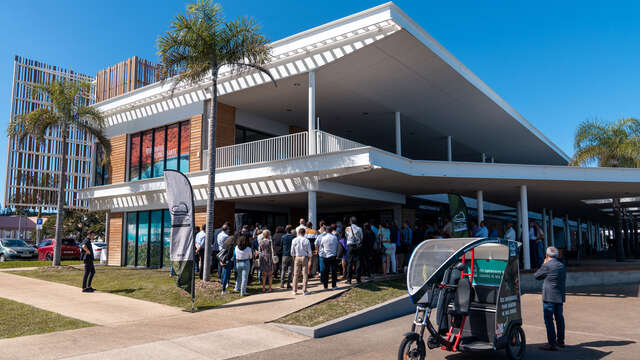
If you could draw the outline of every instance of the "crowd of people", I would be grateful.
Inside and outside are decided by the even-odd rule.
[[[263,292],[272,292],[274,279],[278,279],[280,288],[289,290],[296,294],[307,294],[307,280],[318,275],[325,289],[335,289],[340,277],[349,284],[371,278],[377,274],[385,275],[405,272],[412,250],[426,238],[446,236],[445,227],[439,231],[436,224],[418,225],[411,226],[407,221],[399,227],[392,223],[377,223],[373,221],[360,224],[355,216],[340,222],[329,223],[321,221],[316,225],[302,218],[297,225],[276,226],[274,230],[260,224],[240,226],[234,231],[230,222],[225,222],[221,227],[214,230],[214,241],[212,245],[212,271],[217,272],[221,280],[223,293],[227,293],[230,279],[234,274],[236,281],[234,290],[246,296],[246,287],[254,278],[259,279]],[[204,263],[204,247],[206,239],[206,226],[196,227],[196,270],[202,279]]]

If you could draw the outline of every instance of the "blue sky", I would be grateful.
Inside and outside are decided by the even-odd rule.
[[[625,116],[640,117],[640,23],[636,17],[640,12],[640,2],[626,1],[464,1],[397,0],[396,4],[533,124],[569,155],[573,153],[572,137],[577,124],[586,119],[597,118],[612,120]],[[0,127],[5,136],[8,124],[13,56],[17,54],[93,75],[99,70],[134,55],[157,61],[155,42],[158,36],[167,30],[170,21],[177,12],[183,11],[188,1],[113,0],[109,1],[23,1],[4,2],[0,16]],[[275,40],[382,3],[382,1],[237,1],[220,1],[228,18],[250,15],[258,20],[269,39]],[[6,136],[0,137],[0,189],[4,189]]]

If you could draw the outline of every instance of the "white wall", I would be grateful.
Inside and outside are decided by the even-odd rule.
[[[248,112],[240,109],[236,109],[236,117],[235,121],[236,125],[242,126],[254,130],[263,132],[268,134],[280,136],[281,135],[285,135],[289,133],[289,129],[287,124],[272,120],[253,113]]]

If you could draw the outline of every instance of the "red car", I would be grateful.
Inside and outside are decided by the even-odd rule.
[[[79,260],[81,253],[80,248],[78,247],[73,239],[62,239],[61,255],[61,259],[70,260]],[[55,239],[44,239],[38,246],[38,260],[52,260],[54,252]]]

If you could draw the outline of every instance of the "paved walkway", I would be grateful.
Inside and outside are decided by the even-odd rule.
[[[81,293],[77,287],[18,276],[2,272],[0,276],[0,296],[99,325],[94,327],[0,340],[0,358],[25,359],[120,359],[143,358],[166,359],[221,359],[253,353],[306,340],[303,336],[292,333],[267,323],[335,295],[347,289],[343,283],[339,291],[323,291],[317,279],[310,281],[310,295],[294,295],[289,291],[277,291],[249,296],[215,308],[193,314],[174,307],[144,301],[118,295],[98,292],[91,294]],[[79,346],[90,339],[89,346]]]

